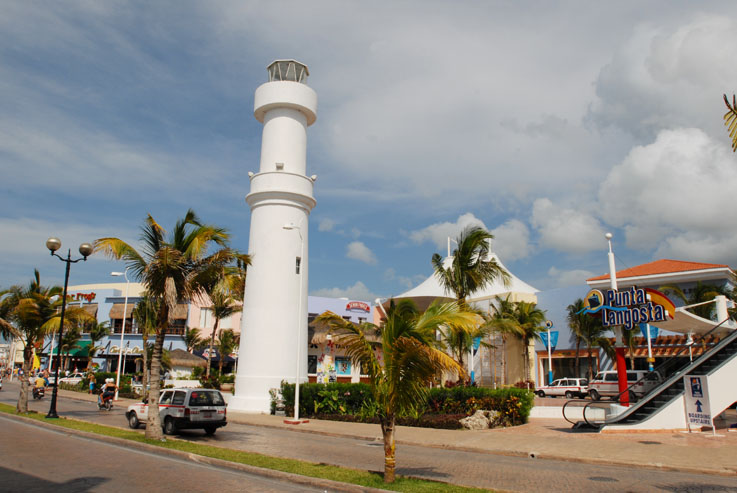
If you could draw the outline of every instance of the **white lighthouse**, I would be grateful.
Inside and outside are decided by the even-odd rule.
[[[306,382],[307,375],[308,215],[317,202],[313,197],[313,186],[316,176],[306,177],[306,157],[307,127],[316,121],[317,95],[305,82],[309,74],[307,66],[294,60],[277,60],[268,66],[269,81],[258,87],[255,93],[254,116],[263,126],[260,166],[258,174],[249,173],[251,188],[246,200],[251,209],[249,247],[252,263],[248,270],[241,327],[241,339],[234,397],[229,402],[230,409],[252,412],[268,412],[270,403],[269,389],[279,387],[282,380]]]

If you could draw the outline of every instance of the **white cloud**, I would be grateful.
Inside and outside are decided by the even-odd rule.
[[[355,241],[350,243],[347,247],[346,253],[346,257],[363,262],[369,264],[376,264],[378,261],[374,253],[363,243],[359,241]]]
[[[455,223],[445,222],[433,224],[422,229],[410,232],[409,235],[411,240],[418,244],[428,241],[433,243],[436,247],[441,249],[444,253],[447,249],[448,238],[454,239],[465,229],[470,226],[478,226],[487,229],[483,222],[471,213],[465,213],[459,217]],[[451,242],[451,251],[455,243]]]
[[[526,258],[532,253],[532,246],[530,243],[530,233],[528,228],[525,224],[518,220],[512,219],[491,231],[495,238],[493,241],[493,250],[503,262]]]
[[[557,205],[547,198],[542,198],[534,201],[531,221],[532,225],[537,229],[540,235],[540,245],[546,247],[569,253],[579,253],[591,251],[601,247],[603,236],[605,232],[600,223],[593,215],[582,211]]]
[[[603,67],[596,81],[597,99],[592,106],[589,117],[599,125],[614,125],[637,136],[652,138],[659,130],[676,126],[698,126],[712,133],[721,131],[721,118],[714,118],[725,111],[720,95],[732,88],[737,77],[737,65],[728,62],[733,56],[733,47],[737,45],[737,23],[733,15],[715,16],[694,15],[685,22],[672,26],[667,23],[644,23],[637,26],[631,38],[617,49],[609,63]]]
[[[737,251],[734,232],[737,228],[737,217],[732,213],[734,202],[731,191],[737,189],[737,164],[726,142],[715,141],[698,128],[663,130],[651,144],[634,148],[620,165],[615,166],[599,189],[600,209],[608,223],[624,229],[628,247],[643,250],[658,248],[659,254],[671,253],[692,254],[688,258],[717,258],[726,251]],[[734,259],[736,254],[730,254],[725,258]]]
[[[328,218],[323,218],[319,220],[318,227],[318,231],[323,232],[332,231],[337,223],[333,220]]]
[[[425,280],[426,276],[424,275],[405,276],[397,275],[395,269],[389,268],[384,271],[383,279],[390,281],[395,281],[401,286],[408,289],[412,288],[420,283]]]
[[[377,297],[377,295],[371,292],[363,282],[357,281],[354,285],[346,288],[325,288],[316,290],[309,295],[336,298],[344,298],[373,302]]]
[[[548,276],[553,279],[553,285],[557,287],[563,287],[581,285],[585,284],[586,279],[596,276],[590,271],[578,269],[570,270],[562,270],[552,266],[548,271]]]

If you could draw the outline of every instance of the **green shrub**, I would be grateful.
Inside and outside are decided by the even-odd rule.
[[[373,397],[368,384],[360,383],[335,383],[329,384],[305,383],[300,385],[300,416],[315,416],[315,411],[320,409],[323,403],[328,399],[327,394],[321,392],[329,392],[331,396],[335,395],[343,409],[345,414],[358,414],[367,400],[373,402]],[[285,408],[285,412],[288,416],[294,413],[294,400],[295,386],[282,380],[281,393]]]
[[[230,374],[226,375],[222,375],[220,376],[220,380],[221,384],[229,383],[231,384],[235,382],[235,375],[233,374]]]
[[[501,422],[506,425],[517,425],[526,423],[534,403],[534,394],[524,389],[513,388],[493,389],[478,387],[462,387],[446,388],[437,388],[431,389],[428,401],[429,412],[433,414],[454,414],[463,413],[471,416],[477,409],[498,411],[501,415]]]

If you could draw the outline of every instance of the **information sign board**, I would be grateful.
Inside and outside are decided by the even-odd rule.
[[[685,393],[684,391],[687,422],[689,430],[693,427],[699,428],[703,426],[711,426],[713,430],[713,417],[711,413],[707,379],[706,375],[685,375],[684,379]]]

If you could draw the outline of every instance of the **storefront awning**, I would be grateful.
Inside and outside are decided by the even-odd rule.
[[[69,352],[69,356],[74,357],[89,357],[89,349],[91,345],[91,341],[79,341]],[[58,346],[54,348],[52,355],[58,355]],[[62,355],[65,356],[67,355],[66,350],[62,349]]]
[[[82,307],[89,315],[95,318],[97,318],[98,307],[98,303],[91,303],[87,304],[83,304]]]
[[[112,307],[109,315],[110,319],[121,319],[125,318],[127,319],[132,317],[132,312],[135,307],[135,303],[128,303],[126,308],[125,303],[115,303]],[[122,315],[125,307],[125,317]]]

